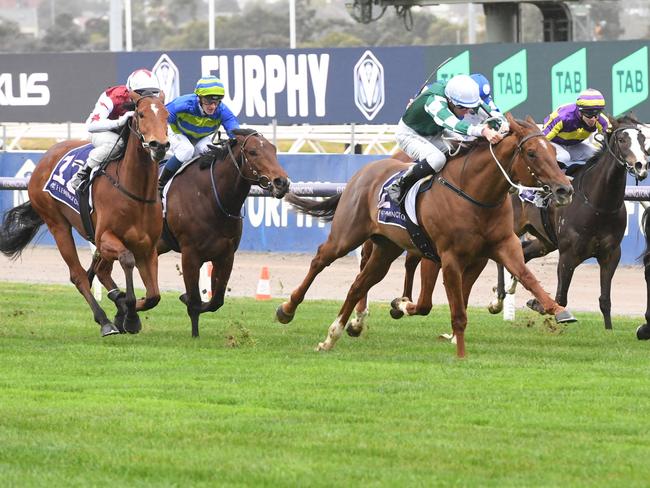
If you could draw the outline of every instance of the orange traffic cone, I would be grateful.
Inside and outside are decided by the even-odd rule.
[[[268,267],[264,266],[261,271],[260,277],[258,282],[257,289],[255,297],[256,300],[271,300],[270,287],[270,283],[269,272]]]

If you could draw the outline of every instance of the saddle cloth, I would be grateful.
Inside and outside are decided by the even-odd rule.
[[[89,153],[94,146],[90,143],[73,149],[68,152],[57,162],[44,186],[43,191],[47,192],[55,199],[65,204],[78,213],[79,213],[79,203],[75,192],[70,185],[70,182],[85,163]],[[91,179],[98,168],[94,168]],[[93,198],[90,198],[91,203]]]

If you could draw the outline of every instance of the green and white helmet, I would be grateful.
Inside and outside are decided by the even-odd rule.
[[[207,76],[198,80],[194,93],[201,97],[223,97],[225,94],[225,89],[223,84],[220,79],[214,76]]]

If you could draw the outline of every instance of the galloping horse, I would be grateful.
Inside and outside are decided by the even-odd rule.
[[[624,202],[627,173],[640,180],[646,178],[648,171],[645,149],[645,138],[636,120],[627,116],[612,121],[612,132],[603,141],[603,147],[582,167],[575,174],[572,184],[576,193],[570,205],[558,209],[552,205],[545,209],[540,209],[531,204],[522,202],[517,195],[513,195],[514,225],[517,236],[527,232],[535,237],[522,243],[525,262],[543,256],[556,249],[560,252],[557,268],[558,283],[555,299],[560,305],[566,306],[568,292],[575,268],[589,258],[596,258],[600,268],[600,291],[599,304],[606,329],[611,329],[611,282],[621,256],[621,244],[627,224],[627,213]],[[503,269],[499,268],[499,283],[497,287],[497,301],[492,303],[489,309],[494,314],[501,310],[504,295]],[[539,303],[533,299],[527,305],[534,310],[540,311]],[[510,287],[509,293],[514,293],[516,281]]]
[[[452,158],[434,181],[439,184],[418,196],[416,206],[418,219],[423,231],[434,245],[441,260],[451,315],[452,328],[457,339],[457,357],[465,357],[464,331],[467,322],[466,307],[472,285],[490,258],[500,261],[539,298],[547,312],[555,314],[558,321],[574,320],[570,313],[555,303],[524,264],[520,243],[512,228],[512,207],[506,195],[511,184],[505,176],[529,184],[543,185],[558,204],[568,204],[573,192],[568,179],[556,165],[554,148],[544,139],[533,121],[515,121],[509,113],[507,117],[512,132],[494,147],[479,143],[465,155]],[[371,237],[374,244],[371,256],[355,280],[337,317],[329,328],[326,340],[318,345],[317,350],[330,350],[341,336],[355,305],[368,290],[385,276],[391,264],[405,249],[416,251],[407,232],[399,227],[378,222],[378,196],[383,183],[406,165],[402,162],[389,158],[366,166],[352,177],[342,194],[321,202],[315,202],[290,195],[288,201],[301,211],[314,216],[332,219],[331,232],[326,242],[320,246],[302,283],[276,311],[277,319],[282,323],[290,322],[313,280],[327,266]]]
[[[274,198],[282,198],[289,189],[289,178],[276,158],[276,147],[259,133],[249,129],[236,129],[235,138],[222,142],[174,177],[167,190],[166,197],[166,225],[173,237],[165,240],[166,232],[158,245],[158,252],[162,254],[174,248],[182,253],[182,270],[186,293],[180,297],[187,307],[187,312],[191,320],[192,336],[199,337],[199,315],[204,312],[214,312],[223,305],[226,288],[242,233],[242,217],[239,212],[253,184],[269,191]],[[208,303],[202,303],[198,282],[200,267],[206,261],[212,261],[211,287],[213,295]]]
[[[89,304],[95,320],[101,327],[102,337],[124,331],[137,333],[141,327],[137,311],[154,307],[160,299],[157,277],[157,260],[156,245],[162,229],[162,212],[157,190],[158,161],[162,159],[169,145],[167,138],[167,113],[162,92],[159,96],[141,96],[131,91],[130,96],[135,105],[135,113],[129,124],[128,140],[123,158],[112,162],[93,181],[92,188],[93,206],[92,221],[94,225],[97,253],[88,275],[80,263],[72,234],[73,227],[83,236],[85,231],[79,214],[44,191],[44,187],[62,156],[75,148],[85,145],[86,141],[74,140],[58,143],[48,150],[35,168],[28,185],[29,201],[8,211],[5,215],[0,230],[0,251],[11,258],[17,258],[32,239],[42,224],[46,223],[70,272],[70,279]],[[90,277],[95,272],[110,292],[108,296],[117,306],[116,324],[112,323],[94,298],[90,288]],[[119,260],[126,277],[126,294],[120,291],[109,276],[114,260]],[[133,266],[138,269],[146,289],[146,298],[136,301],[133,285]]]

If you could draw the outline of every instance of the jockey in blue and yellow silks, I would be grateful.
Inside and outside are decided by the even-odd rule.
[[[584,164],[590,157],[594,155],[598,148],[587,140],[591,135],[598,132],[604,135],[609,131],[610,125],[609,120],[602,112],[605,107],[605,99],[599,91],[594,89],[588,89],[581,92],[576,102],[561,106],[545,118],[542,131],[547,139],[553,143],[556,149],[558,162],[566,166],[572,163]]]
[[[182,165],[194,157],[205,152],[212,141],[213,135],[222,125],[229,137],[234,137],[232,130],[239,128],[239,123],[236,117],[222,101],[225,94],[224,84],[216,76],[209,76],[199,79],[193,93],[181,96],[166,105],[169,112],[169,139],[173,155],[167,162],[160,178],[159,187],[162,188]]]

